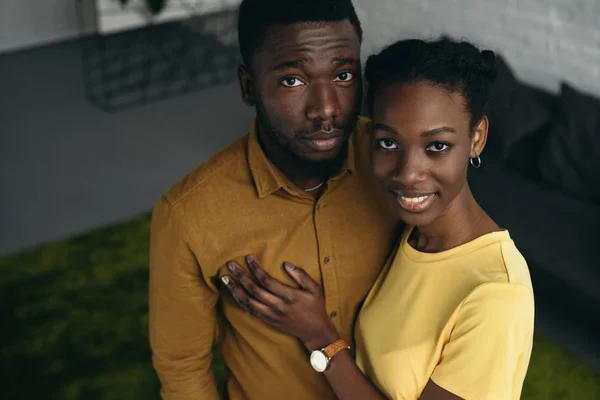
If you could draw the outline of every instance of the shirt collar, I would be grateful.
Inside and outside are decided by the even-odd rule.
[[[249,166],[259,198],[262,198],[271,194],[282,188],[286,188],[290,189],[294,185],[267,157],[258,140],[255,117],[251,122],[248,133],[248,160]],[[354,175],[355,169],[355,135],[353,132],[348,142],[348,150],[346,155],[345,166],[338,177],[348,172]]]

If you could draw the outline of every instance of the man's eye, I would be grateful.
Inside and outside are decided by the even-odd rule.
[[[343,72],[339,74],[334,81],[341,82],[347,82],[352,81],[354,77],[353,73],[349,72]]]
[[[303,82],[298,79],[299,78],[291,77],[287,77],[289,78],[284,78],[281,82],[281,84],[287,87],[297,87],[303,85]]]
[[[380,139],[378,140],[378,144],[382,149],[389,150],[394,150],[398,148],[397,144],[393,141],[389,139]]]
[[[447,150],[449,147],[449,145],[440,142],[436,142],[427,147],[427,150],[433,152],[441,152]]]

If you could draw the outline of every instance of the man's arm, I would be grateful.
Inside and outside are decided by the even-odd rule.
[[[161,395],[164,400],[218,400],[218,395],[212,369],[212,349],[216,328],[216,303],[219,296],[210,289],[204,280],[197,260],[190,247],[191,232],[183,225],[180,211],[172,206],[165,197],[156,202],[152,218],[150,250],[149,326],[153,365],[161,382]]]

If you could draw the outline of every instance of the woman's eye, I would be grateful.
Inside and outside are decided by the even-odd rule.
[[[280,83],[287,87],[297,87],[303,85],[303,82],[298,79],[299,78],[291,77],[287,77],[289,78],[284,78]]]
[[[433,152],[441,152],[446,150],[450,147],[447,144],[438,142],[439,143],[435,143],[427,147],[427,150]]]
[[[398,148],[397,144],[393,141],[389,139],[380,139],[378,140],[378,144],[382,149],[389,150],[394,150]]]
[[[353,80],[354,76],[353,73],[349,72],[343,72],[339,74],[338,75],[334,81],[341,82],[348,82],[352,80]]]

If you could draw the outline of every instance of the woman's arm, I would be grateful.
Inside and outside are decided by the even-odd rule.
[[[338,353],[332,359],[327,370],[323,372],[329,383],[339,400],[360,399],[370,400],[386,398],[378,389],[375,385],[371,383],[358,367],[348,351],[346,350]],[[419,400],[462,400],[461,398],[435,384],[430,378]],[[305,343],[305,347],[311,352],[325,347],[339,338],[337,332],[324,332],[321,338],[313,344],[309,343]]]
[[[299,285],[300,289],[290,287],[278,281],[265,272],[252,257],[248,256],[246,260],[254,279],[234,262],[227,264],[234,278],[224,275],[222,281],[230,291],[236,302],[246,311],[262,320],[267,324],[283,333],[298,337],[309,352],[322,349],[340,338],[338,333],[326,309],[320,286],[302,269],[286,263],[285,268],[288,273]],[[342,350],[332,358],[324,374],[339,400],[379,400],[387,398],[370,382],[358,367],[347,350]],[[460,398],[441,388],[430,380],[421,396],[421,400],[455,400]]]
[[[374,400],[386,399],[386,397],[378,390],[376,386],[369,381],[358,367],[352,358],[349,351],[345,350],[340,352],[332,358],[329,367],[324,373],[329,384],[335,393],[338,399],[343,400],[357,399]]]
[[[228,266],[235,279],[227,276],[222,277],[223,283],[228,287],[237,303],[248,312],[259,318],[272,327],[284,333],[299,337],[309,352],[321,349],[341,338],[326,310],[320,286],[301,269],[286,263],[285,269],[298,284],[300,289],[290,287],[274,279],[263,270],[253,258],[247,257],[246,261],[255,278],[255,281],[237,264],[229,262]],[[367,400],[381,400],[386,399],[371,382],[364,376],[351,357],[349,351],[343,350],[334,355],[324,374],[333,390],[340,400],[360,399]]]

